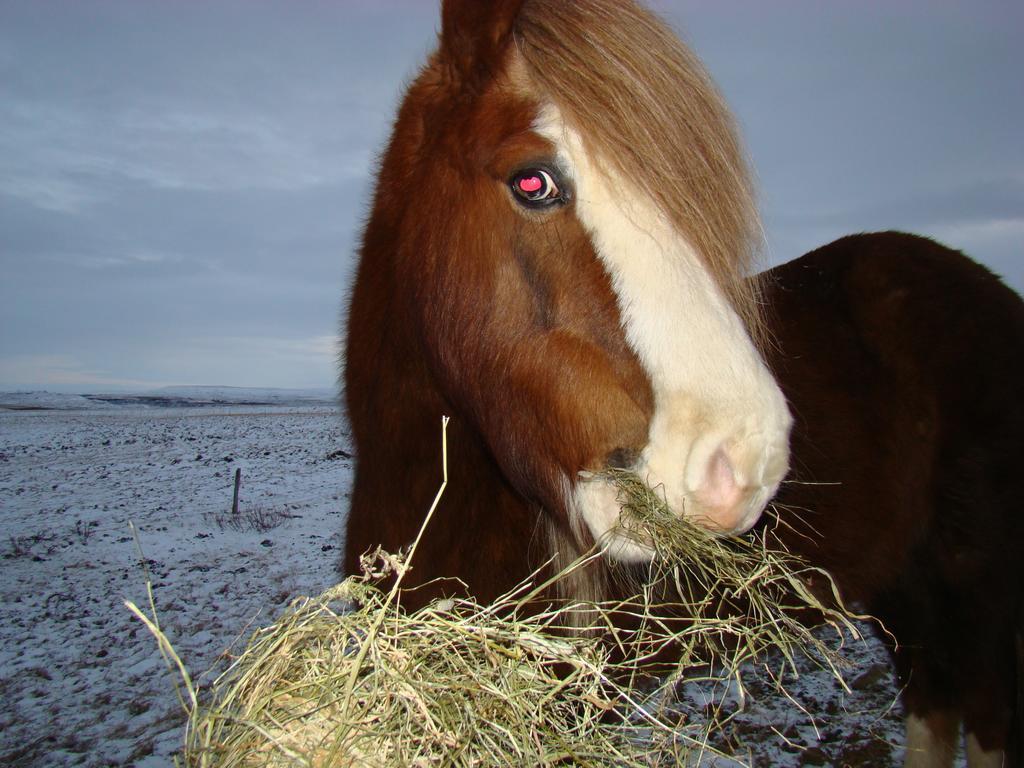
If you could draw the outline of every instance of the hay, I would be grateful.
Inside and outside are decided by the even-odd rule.
[[[780,652],[790,671],[795,674],[797,657],[809,657],[830,667],[841,683],[841,659],[808,628],[813,624],[829,623],[841,634],[860,637],[850,615],[828,574],[785,550],[770,525],[743,537],[725,537],[672,512],[662,496],[632,471],[609,469],[597,475],[616,486],[621,512],[619,532],[654,550],[656,554],[638,581],[633,573],[625,574],[641,598],[641,612],[647,620],[658,613],[690,620],[680,630],[678,622],[664,632],[677,643],[693,636],[680,660],[681,668],[702,663],[716,664],[733,672],[771,650]],[[811,591],[811,583],[826,588],[826,595]],[[662,639],[655,631],[653,641]]]
[[[542,581],[538,574],[487,607],[468,599],[442,599],[412,613],[402,609],[400,586],[424,529],[405,556],[377,553],[364,560],[364,572],[313,598],[299,598],[275,624],[255,632],[244,651],[201,697],[156,620],[129,606],[157,636],[162,652],[184,681],[183,703],[189,715],[183,756],[187,766],[372,766],[643,766],[697,762],[724,723],[720,713],[681,718],[670,693],[683,681],[738,685],[742,697],[741,665],[775,647],[792,668],[798,654],[812,654],[839,674],[836,656],[794,618],[810,609],[837,625],[850,627],[842,610],[823,605],[805,586],[806,566],[788,555],[770,550],[762,537],[744,541],[719,538],[671,514],[659,497],[636,476],[614,470],[605,477],[619,488],[624,531],[656,546],[659,557],[636,598],[611,604],[552,605],[538,600],[555,581],[600,555],[592,553],[553,579]],[[635,684],[648,662],[670,648],[679,665],[656,692],[641,697]],[[581,612],[592,618],[591,631],[571,630]],[[425,529],[444,489],[444,483],[424,523]]]
[[[185,763],[195,766],[477,766],[500,765],[647,766],[650,745],[636,743],[636,730],[609,713],[632,696],[613,681],[608,646],[595,637],[570,636],[559,630],[560,611],[523,615],[529,592],[512,592],[485,608],[468,599],[443,600],[408,614],[373,582],[403,562],[384,557],[389,567],[346,581],[318,597],[299,599],[277,623],[256,633],[246,649],[216,685],[211,704],[192,714],[187,740]],[[651,717],[660,750],[678,753],[682,735]]]

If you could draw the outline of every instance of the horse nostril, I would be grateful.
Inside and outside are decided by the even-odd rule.
[[[737,483],[733,465],[725,451],[720,447],[712,456],[705,470],[705,477],[701,487],[697,491],[697,498],[706,507],[722,514],[729,513],[741,502],[744,493]]]
[[[640,453],[640,449],[632,448],[620,447],[611,451],[607,456],[605,460],[605,466],[612,469],[619,469],[623,470],[630,469],[636,466]]]

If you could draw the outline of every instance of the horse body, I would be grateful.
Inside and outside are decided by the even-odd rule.
[[[363,552],[377,546],[396,551],[412,542],[439,484],[439,418],[449,414],[449,486],[420,546],[408,585],[456,577],[480,600],[493,599],[555,556],[554,569],[599,543],[607,560],[641,563],[651,552],[617,536],[615,493],[585,473],[611,466],[632,468],[663,489],[674,507],[716,529],[738,533],[753,525],[775,491],[789,546],[832,573],[846,596],[879,615],[901,644],[895,658],[904,686],[914,753],[942,761],[950,729],[964,718],[977,765],[1003,755],[1013,731],[1014,634],[1020,632],[1022,532],[1012,495],[1014,463],[1022,457],[1024,308],[1019,298],[978,265],[932,242],[895,233],[846,238],[755,280],[744,280],[757,231],[746,170],[727,112],[700,66],[662,24],[631,3],[608,0],[444,1],[440,46],[406,95],[382,163],[349,310],[345,383],[357,461],[343,567],[353,573]],[[599,560],[563,588],[577,598],[609,598],[616,585]],[[436,583],[405,598],[419,603],[455,586]],[[762,335],[760,293],[770,312]]]
[[[779,348],[770,361],[794,412],[793,471],[774,503],[793,529],[785,536],[788,546],[831,573],[847,599],[860,602],[896,639],[894,655],[908,713],[919,721],[916,730],[946,746],[953,745],[960,720],[983,752],[1006,746],[1013,731],[1021,662],[1014,647],[1024,626],[1024,524],[1015,478],[1024,450],[1024,302],[981,265],[927,239],[894,233],[847,237],[771,272],[769,296]]]

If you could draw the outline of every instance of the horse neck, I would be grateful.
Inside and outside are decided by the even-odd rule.
[[[473,596],[486,604],[534,574],[539,581],[564,570],[583,554],[579,538],[568,525],[557,523],[535,503],[522,498],[505,479],[480,435],[429,386],[410,377],[393,390],[404,393],[400,403],[386,403],[377,395],[361,398],[362,409],[351,414],[359,464],[351,507],[349,533],[357,550],[361,547],[360,530],[367,529],[366,547],[379,543],[393,552],[412,542],[441,483],[441,415],[453,416],[447,432],[448,483],[415,557],[413,579],[418,585],[436,578],[458,576]],[[604,562],[598,561],[576,569],[555,583],[548,596],[559,601],[598,602],[608,598],[608,586]],[[377,376],[373,383],[378,391],[386,389]],[[419,597],[425,601],[436,595],[428,590]],[[350,400],[357,390],[350,383]]]

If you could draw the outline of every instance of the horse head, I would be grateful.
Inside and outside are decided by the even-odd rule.
[[[346,388],[359,458],[352,515],[357,516],[362,492],[374,473],[396,479],[437,450],[434,432],[423,450],[411,446],[446,411],[479,446],[465,454],[498,467],[500,481],[481,471],[467,472],[467,482],[503,484],[573,537],[581,549],[597,541],[612,559],[647,560],[653,550],[616,532],[620,514],[614,487],[595,473],[609,466],[634,469],[678,511],[718,531],[740,532],[752,527],[788,470],[789,411],[758,350],[757,286],[748,276],[760,233],[745,161],[728,112],[700,64],[657,17],[623,0],[500,0],[444,0],[439,47],[405,95],[381,168],[349,314]]]

